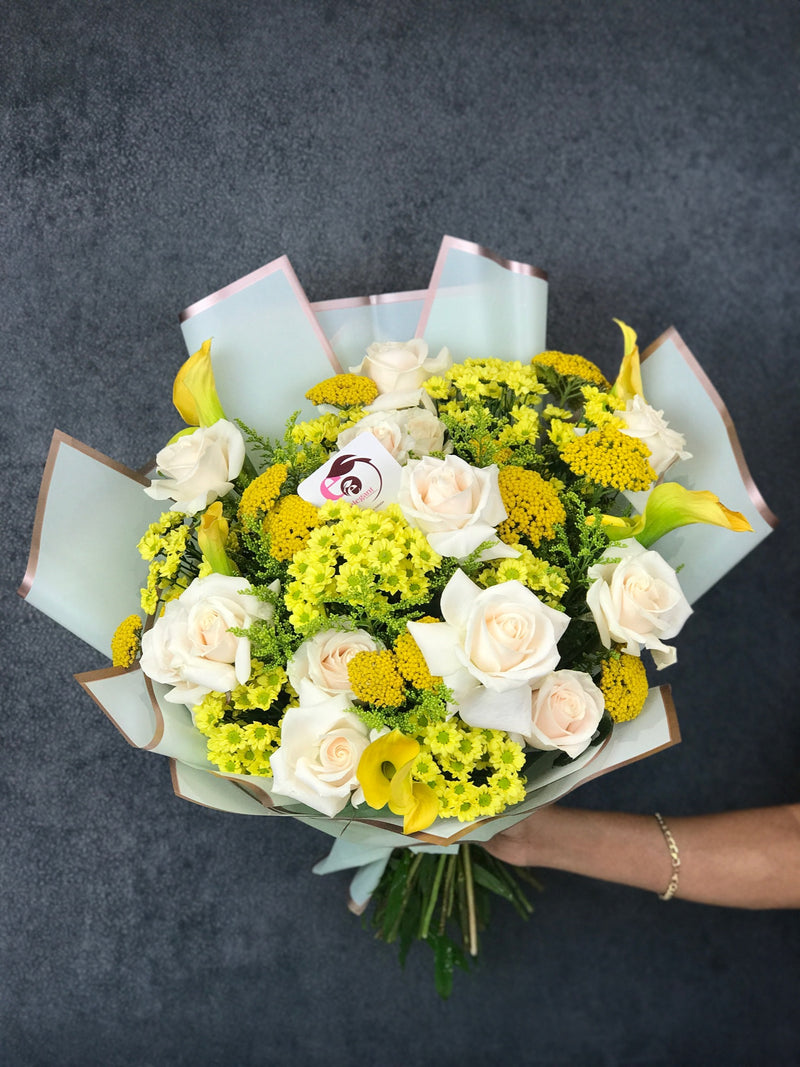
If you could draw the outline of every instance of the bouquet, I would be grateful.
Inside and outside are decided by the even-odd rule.
[[[134,744],[171,755],[176,792],[226,810],[292,815],[337,837],[333,853],[315,869],[358,868],[351,890],[354,911],[373,903],[372,920],[382,938],[399,943],[402,958],[417,938],[434,948],[437,989],[449,994],[453,967],[475,956],[491,893],[506,899],[525,917],[532,906],[510,869],[470,842],[485,840],[597,773],[677,740],[667,688],[649,689],[644,653],[659,671],[677,658],[672,642],[691,612],[690,595],[671,560],[655,546],[689,524],[712,526],[720,539],[755,530],[745,513],[729,508],[707,487],[689,488],[672,475],[692,459],[685,430],[647,400],[636,333],[620,321],[621,365],[609,376],[584,356],[545,349],[542,335],[517,337],[524,354],[504,347],[473,353],[457,309],[502,291],[518,312],[541,302],[541,273],[447,238],[428,293],[399,295],[384,306],[422,303],[418,336],[374,339],[353,353],[374,302],[344,301],[308,306],[285,259],[188,310],[183,323],[209,332],[174,378],[173,401],[185,425],[158,453],[152,478],[125,473],[124,505],[118,481],[97,491],[122,506],[120,522],[146,569],[137,583],[131,556],[108,560],[104,602],[123,604],[140,584],[140,609],[117,618],[110,644],[114,668],[78,677]],[[270,313],[275,352],[267,390],[247,376],[233,354],[251,346],[229,304],[278,274],[332,364],[326,376],[305,366],[308,344],[283,303]],[[494,272],[490,279],[442,280],[447,257],[462,253]],[[51,468],[34,539],[33,568],[40,567],[54,473]],[[91,593],[66,624],[95,617],[99,596]],[[697,557],[696,549],[678,541],[681,563]],[[430,344],[445,328],[454,334],[447,344]],[[345,313],[347,330],[324,320]]]

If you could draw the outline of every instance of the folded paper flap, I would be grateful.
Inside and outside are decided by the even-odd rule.
[[[545,348],[547,296],[548,287],[545,273],[532,266],[505,260],[479,245],[446,236],[440,248],[429,289],[415,335],[424,338],[434,350],[447,346],[457,361],[490,356],[510,360],[527,360]]]
[[[411,292],[375,295],[314,303],[311,307],[327,337],[343,369],[360,364],[368,347],[375,342],[405,340],[413,337],[428,290],[419,290]]]
[[[706,394],[723,423],[728,437],[729,447],[738,468],[741,480],[754,507],[769,526],[774,528],[779,520],[767,505],[755,482],[747,464],[734,422],[726,405],[710,379],[675,327],[670,326],[642,353],[642,363],[646,366],[646,361],[664,346],[671,342]]]
[[[268,810],[237,784],[226,779],[219,778],[205,770],[189,766],[174,758],[170,758],[170,769],[172,784],[175,795],[196,804],[216,810],[237,814],[247,814],[265,816],[269,814]]]
[[[27,571],[19,592],[28,601],[107,656],[113,632],[124,617],[138,610],[138,591],[148,571],[135,546],[143,530],[160,515],[161,505],[143,493],[147,478],[58,430],[53,433],[38,501]]]

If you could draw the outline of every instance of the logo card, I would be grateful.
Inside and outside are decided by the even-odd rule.
[[[297,492],[302,499],[317,506],[321,506],[328,501],[343,500],[367,508],[378,510],[397,499],[401,476],[402,467],[371,433],[365,432],[351,440],[343,451],[335,453],[327,462],[299,485]]]

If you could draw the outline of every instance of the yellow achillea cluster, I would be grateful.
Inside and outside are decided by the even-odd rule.
[[[537,355],[531,363],[534,367],[538,364],[552,368],[559,374],[565,376],[575,376],[594,384],[607,391],[611,386],[599,368],[593,363],[580,355],[568,354],[553,350],[548,350]]]
[[[246,720],[260,711],[267,711],[279,696],[287,681],[287,676],[281,668],[265,669],[261,661],[253,660],[251,678],[243,685],[238,686],[229,694],[214,692],[207,694],[193,710],[194,725],[207,737],[207,758],[225,773],[271,776],[270,755],[280,746],[280,728],[273,724]]]
[[[439,803],[439,815],[465,821],[499,814],[508,806],[525,799],[525,779],[521,773],[525,760],[522,746],[510,740],[505,732],[472,728],[455,717],[450,720],[436,723],[425,728],[419,737],[421,748],[413,767],[413,777],[433,789]]]
[[[378,388],[375,382],[366,376],[351,374],[340,374],[329,378],[311,388],[304,396],[315,405],[327,404],[342,408],[347,407],[360,407],[371,403],[378,396]]]
[[[150,524],[137,546],[141,557],[150,563],[146,586],[140,590],[142,609],[148,614],[155,614],[159,599],[170,599],[181,592],[186,584],[177,576],[192,532],[192,526],[184,523],[185,515],[170,511],[162,514],[157,522]]]
[[[441,677],[432,675],[428,668],[426,661],[419,647],[410,632],[407,630],[395,640],[394,651],[396,656],[398,669],[403,678],[416,688],[422,690],[434,690],[442,683]]]
[[[142,623],[139,615],[129,615],[117,626],[111,641],[112,663],[114,667],[130,667],[137,657],[140,647],[140,640],[142,628]]]
[[[379,651],[364,651],[356,653],[348,662],[347,667],[350,684],[356,698],[368,704],[380,707],[400,707],[404,701],[404,685],[395,654],[387,650]]]
[[[606,708],[614,721],[621,722],[635,719],[641,711],[647,697],[648,687],[646,671],[641,658],[623,653],[616,657],[611,657],[604,661],[599,686],[604,695]]]
[[[307,544],[311,531],[320,525],[319,510],[314,506],[293,493],[280,499],[275,507],[266,517],[263,524],[264,532],[270,536],[270,551],[273,557],[282,561],[289,561]]]
[[[288,474],[288,465],[280,463],[272,466],[252,481],[244,490],[239,505],[239,516],[256,518],[270,510],[277,499]]]
[[[569,586],[565,572],[534,555],[528,548],[517,544],[518,558],[495,560],[480,572],[478,579],[482,585],[489,586],[508,581],[518,581],[536,593],[541,593],[548,604],[555,607],[568,590]]]
[[[561,447],[561,457],[573,473],[587,478],[598,485],[615,488],[622,491],[642,491],[648,489],[655,480],[656,475],[648,460],[650,453],[648,448],[640,441],[620,432],[611,426],[573,438]]]
[[[526,537],[535,548],[541,541],[552,538],[555,527],[565,521],[566,513],[557,490],[537,472],[520,467],[509,465],[500,469],[498,480],[500,492],[508,517],[497,528],[498,536],[508,544],[517,544],[522,536]]]
[[[305,547],[296,553],[288,570],[293,581],[289,583],[284,595],[292,626],[302,633],[327,616],[325,602],[342,602],[378,615],[390,604],[402,599],[411,604],[424,602],[429,596],[428,573],[437,567],[442,559],[430,546],[424,534],[407,523],[398,507],[394,504],[379,512],[341,501],[324,504],[318,511],[319,526],[311,531]]]

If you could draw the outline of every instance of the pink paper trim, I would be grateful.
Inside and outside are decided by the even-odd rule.
[[[299,281],[289,260],[288,256],[284,255],[189,306],[179,314],[179,321],[182,323],[272,274],[278,272],[283,272],[330,363],[337,373],[341,372],[341,367],[329,342],[315,316],[304,290]]]
[[[511,272],[539,278],[547,282],[548,278],[546,272],[532,265],[505,259],[485,247],[472,242],[446,235],[443,239],[437,257],[426,298],[417,328],[415,336],[420,339],[425,331],[447,257],[451,250],[458,250],[487,258]]]
[[[725,426],[733,454],[743,483],[752,503],[766,523],[774,529],[780,521],[769,508],[759,490],[750,472],[731,416],[724,402],[698,361],[674,327],[670,327],[646,348],[640,359],[644,361],[666,342],[671,340],[690,369],[698,380],[717,410]]]
[[[144,486],[149,485],[149,480],[142,474],[119,463],[57,429],[53,433],[43,474],[34,520],[29,557],[24,578],[18,590],[19,596],[26,598],[30,591],[35,577],[41,545],[41,539],[48,495],[59,450],[62,446],[69,446]]]
[[[310,304],[313,311],[343,310],[371,305],[373,306],[390,303],[404,302],[423,299],[427,296],[428,289],[411,291],[345,298],[314,302]]]

